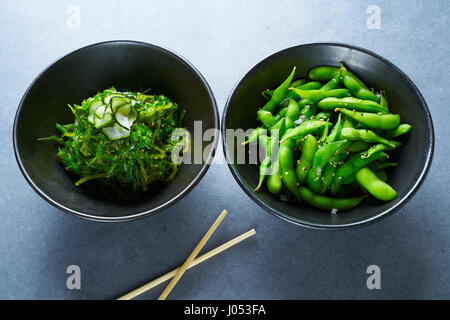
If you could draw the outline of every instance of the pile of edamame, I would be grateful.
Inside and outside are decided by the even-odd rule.
[[[304,79],[293,81],[295,74],[295,66],[285,81],[274,90],[263,90],[262,94],[268,101],[256,114],[261,126],[253,130],[245,143],[259,143],[265,150],[265,158],[260,164],[260,176],[256,191],[266,185],[268,191],[273,194],[280,194],[283,198],[287,195],[297,201],[306,203],[322,210],[330,210],[334,213],[340,210],[348,210],[356,206],[369,194],[382,201],[392,201],[397,195],[396,191],[386,183],[388,178],[385,169],[398,164],[389,161],[387,152],[401,146],[401,142],[392,140],[411,131],[411,125],[401,123],[400,115],[390,113],[384,90],[378,93],[370,89],[341,63],[340,67],[332,66],[317,66],[308,73],[308,80]]]

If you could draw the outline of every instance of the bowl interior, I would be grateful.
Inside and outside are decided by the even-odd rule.
[[[150,89],[150,93],[166,95],[186,111],[183,125],[192,133],[194,129],[194,121],[201,121],[202,131],[211,128],[218,128],[218,117],[214,97],[202,76],[188,63],[178,56],[164,49],[144,43],[124,41],[114,41],[89,46],[76,51],[59,60],[43,72],[30,87],[22,100],[17,114],[14,131],[15,146],[16,154],[22,170],[33,187],[47,200],[65,210],[91,218],[106,219],[123,219],[159,211],[162,207],[174,202],[188,192],[203,175],[207,166],[204,160],[197,164],[184,164],[174,180],[166,184],[155,184],[147,195],[140,200],[129,202],[109,201],[91,191],[88,182],[85,187],[75,187],[73,178],[69,176],[56,159],[57,144],[50,142],[38,142],[38,138],[56,134],[55,123],[73,123],[73,116],[66,104],[80,104],[82,100],[112,86],[119,90],[143,91]],[[198,142],[200,149],[193,140],[192,150],[204,150],[212,141]],[[213,157],[213,151],[208,148],[207,154]]]
[[[311,68],[320,65],[337,65],[341,61],[370,87],[385,90],[391,111],[401,115],[402,123],[410,123],[414,129],[407,136],[400,138],[406,143],[392,154],[391,160],[399,162],[398,166],[388,171],[389,183],[398,193],[398,197],[391,202],[383,203],[374,199],[367,199],[353,210],[332,215],[304,205],[281,201],[264,189],[257,193],[253,191],[258,179],[258,166],[253,164],[236,164],[237,147],[233,140],[225,137],[224,148],[227,155],[231,170],[239,183],[252,199],[269,211],[292,222],[313,227],[333,228],[367,223],[387,214],[404,202],[417,188],[424,177],[430,162],[433,150],[433,131],[430,114],[422,97],[415,86],[400,70],[384,59],[365,50],[338,44],[313,44],[294,47],[279,52],[265,59],[249,71],[237,85],[228,100],[223,120],[222,130],[241,128],[245,130],[257,127],[256,112],[266,101],[260,94],[262,90],[275,87],[282,82],[295,65],[297,67],[296,78],[305,77]]]

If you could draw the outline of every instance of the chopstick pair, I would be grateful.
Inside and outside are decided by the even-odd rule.
[[[139,295],[172,278],[171,281],[157,300],[162,300],[166,299],[185,271],[225,250],[246,239],[254,235],[256,231],[252,229],[241,235],[204,254],[200,257],[196,258],[199,253],[205,244],[220,224],[229,211],[223,210],[222,212],[196,247],[186,260],[181,267],[177,268],[154,280],[118,298],[117,300],[129,300]]]

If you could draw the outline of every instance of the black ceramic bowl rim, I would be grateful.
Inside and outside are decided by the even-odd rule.
[[[290,47],[274,53],[262,60],[251,68],[236,84],[228,97],[223,113],[221,127],[222,135],[223,149],[228,166],[232,174],[242,189],[246,192],[249,197],[265,210],[278,217],[294,224],[314,229],[329,230],[341,230],[354,228],[368,225],[378,221],[392,214],[406,203],[412,197],[422,184],[430,168],[434,152],[434,143],[435,139],[433,123],[429,109],[422,95],[416,86],[408,76],[396,66],[385,58],[373,52],[363,48],[347,44],[339,43],[311,43]],[[425,165],[421,172],[419,177],[415,184],[399,202],[385,210],[373,216],[354,223],[335,225],[331,225],[307,222],[299,219],[291,218],[279,210],[267,204],[256,196],[254,191],[246,186],[236,169],[230,158],[227,148],[226,137],[226,121],[231,100],[237,89],[242,84],[255,68],[279,54],[286,51],[302,47],[316,47],[319,46],[333,46],[342,47],[362,52],[382,61],[394,69],[405,78],[419,99],[421,107],[425,115],[426,121],[431,134],[428,138],[428,145]]]
[[[172,50],[144,42],[131,40],[112,40],[92,44],[78,49],[67,54],[58,59],[49,65],[42,71],[36,77],[27,88],[20,102],[15,116],[13,128],[13,147],[16,160],[21,171],[26,180],[30,185],[42,198],[55,207],[73,215],[90,220],[108,222],[113,222],[128,221],[153,215],[174,204],[180,200],[190,192],[201,180],[209,168],[215,155],[219,138],[218,130],[220,125],[220,119],[217,104],[211,88],[201,73],[186,59]],[[35,184],[28,174],[22,162],[18,148],[17,141],[17,133],[18,119],[22,109],[24,101],[31,89],[42,75],[55,64],[80,51],[95,46],[109,44],[109,43],[124,44],[136,44],[146,46],[163,51],[173,56],[182,63],[186,64],[198,77],[207,90],[208,95],[213,107],[215,133],[213,139],[213,144],[208,156],[203,165],[200,171],[193,179],[188,186],[173,198],[159,206],[143,212],[127,216],[109,217],[98,216],[77,211],[62,205],[55,201]]]

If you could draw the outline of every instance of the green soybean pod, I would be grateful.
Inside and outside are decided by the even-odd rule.
[[[322,87],[322,85],[320,82],[314,81],[313,82],[309,82],[299,86],[294,86],[292,85],[291,87],[295,88],[298,90],[313,90],[318,89]],[[300,100],[300,96],[296,94],[293,90],[289,90],[287,93],[285,98],[288,99]]]
[[[326,121],[320,120],[308,120],[303,122],[298,126],[292,129],[286,131],[284,135],[282,136],[281,143],[289,139],[296,139],[301,138],[309,134],[318,132],[325,124],[326,126]]]
[[[321,191],[322,183],[322,172],[324,167],[335,153],[346,141],[345,140],[339,141],[327,144],[318,149],[315,154],[313,160],[312,166],[308,173],[307,179],[309,188],[314,192],[318,193]]]
[[[351,141],[347,141],[341,146],[331,158],[325,166],[324,166],[322,174],[322,183],[320,193],[323,194],[329,189],[333,181],[337,167],[348,157],[348,152],[344,152],[352,143]]]
[[[397,196],[397,192],[390,186],[386,183],[381,180],[369,169],[365,167],[359,170],[356,174],[356,179],[371,195],[380,200],[385,201],[391,201]]]
[[[319,137],[319,141],[323,144],[324,144],[326,139],[327,139],[329,134],[329,130],[331,126],[331,124],[327,119],[327,123],[324,128],[322,132],[322,134],[320,138]]]
[[[325,141],[326,143],[330,143],[336,141],[339,136],[340,138],[340,134],[343,127],[343,122],[341,119],[341,114],[339,114],[338,118],[330,133],[327,137]]]
[[[382,114],[368,113],[353,111],[343,108],[336,108],[335,111],[338,111],[346,115],[359,123],[360,123],[369,128],[376,129],[390,130],[394,129],[398,127],[400,123],[400,116],[397,114]]]
[[[257,120],[261,122],[266,128],[270,128],[271,127],[278,121],[276,117],[269,111],[263,110],[258,110],[257,113]]]
[[[316,194],[311,191],[305,187],[301,187],[299,191],[301,199],[313,206],[319,209],[326,210],[331,210],[335,209],[340,210],[348,210],[353,208],[359,204],[366,196],[355,197],[351,198],[334,198]]]
[[[381,101],[379,97],[367,88],[367,86],[358,78],[354,74],[347,70],[341,62],[341,78],[344,85],[347,89],[349,89],[352,95],[358,98],[366,100],[371,100],[376,102]]]
[[[409,132],[412,128],[412,126],[408,124],[400,124],[398,127],[392,130],[387,131],[382,134],[384,138],[391,139],[405,134]]]
[[[378,144],[374,145],[367,150],[366,155],[366,156],[370,156],[377,152],[387,150],[391,150],[395,148],[399,147],[403,144],[401,142],[390,140],[390,142],[392,145],[393,146],[389,146],[385,144]]]
[[[340,71],[340,67],[328,66],[319,66],[312,69],[311,69],[308,75],[309,78],[316,81],[328,81],[335,77]]]
[[[298,79],[292,82],[291,85],[293,87],[297,87],[302,85],[306,83],[306,79],[304,78],[300,78],[302,79]]]
[[[282,189],[283,185],[281,178],[280,172],[279,155],[279,138],[284,134],[285,130],[285,119],[283,118],[272,127],[270,131],[271,135],[270,150],[271,161],[270,170],[270,174],[267,179],[266,184],[267,188],[271,193],[276,194],[280,193]]]
[[[316,102],[329,97],[336,97],[340,98],[345,97],[348,95],[348,89],[336,89],[325,91],[327,90],[322,90],[318,89],[314,90],[302,90],[295,88],[290,88],[289,90],[294,92],[300,97],[305,98],[314,102]]]
[[[255,142],[257,142],[259,137],[262,136],[267,135],[268,131],[267,129],[262,127],[257,127],[259,128],[255,128],[250,134],[248,139],[242,143],[243,145]]]
[[[341,134],[343,138],[350,140],[360,140],[365,142],[374,143],[379,143],[384,144],[391,147],[395,147],[394,143],[386,139],[375,134],[373,131],[365,129],[360,129],[360,130],[352,128],[343,128]]]
[[[352,176],[360,169],[368,165],[379,158],[387,156],[384,152],[378,152],[369,157],[366,156],[364,151],[363,153],[356,154],[351,157],[342,165],[337,169],[332,183],[330,188],[332,195],[336,195],[339,191],[343,183],[350,183],[353,181]]]
[[[309,134],[304,139],[302,145],[302,151],[301,156],[297,163],[296,168],[296,172],[297,182],[301,184],[303,183],[307,176],[313,160],[315,152],[317,151],[318,145],[318,141],[313,135]]]
[[[278,87],[275,90],[269,101],[263,106],[262,110],[268,111],[270,112],[274,112],[278,106],[285,97],[291,84],[291,82],[295,73],[296,67],[294,67],[291,73],[285,81]]]
[[[266,186],[270,193],[274,194],[278,194],[281,192],[283,184],[282,181],[280,174],[279,160],[277,159],[272,163],[271,168],[271,172],[272,172],[267,179],[267,181]]]
[[[356,141],[352,143],[351,144],[347,149],[346,151],[348,152],[352,152],[352,153],[365,151],[369,149],[371,145],[369,143],[362,141]]]
[[[295,126],[295,122],[299,117],[300,113],[300,109],[296,101],[292,99],[290,99],[288,104],[286,113],[285,118],[286,124],[286,128],[294,128]]]
[[[359,98],[349,97],[339,98],[333,97],[329,97],[322,100],[317,103],[318,108],[328,111],[334,110],[337,108],[345,108],[351,110],[366,112],[382,113],[385,114],[390,112],[386,109],[375,101],[358,99]]]
[[[259,144],[265,148],[265,157],[261,164],[260,165],[259,175],[259,179],[257,187],[256,186],[255,191],[258,191],[261,187],[263,183],[266,176],[270,173],[269,168],[270,170],[271,155],[271,151],[270,138],[266,136],[260,136],[258,140],[259,140]]]
[[[332,90],[336,88],[340,81],[341,76],[341,72],[339,69],[339,71],[336,75],[320,88],[320,90],[326,90],[324,91]]]
[[[281,178],[284,184],[291,194],[295,196],[296,198],[300,200],[298,192],[297,180],[296,175],[294,164],[294,154],[293,152],[294,140],[288,140],[280,144],[279,151],[279,160],[280,166]]]
[[[275,89],[270,90],[268,89],[265,90],[261,92],[261,94],[264,97],[269,100],[271,100],[270,99],[275,91]],[[298,79],[300,80],[293,81],[291,84],[292,87],[298,87],[304,85],[306,81],[306,79]]]

